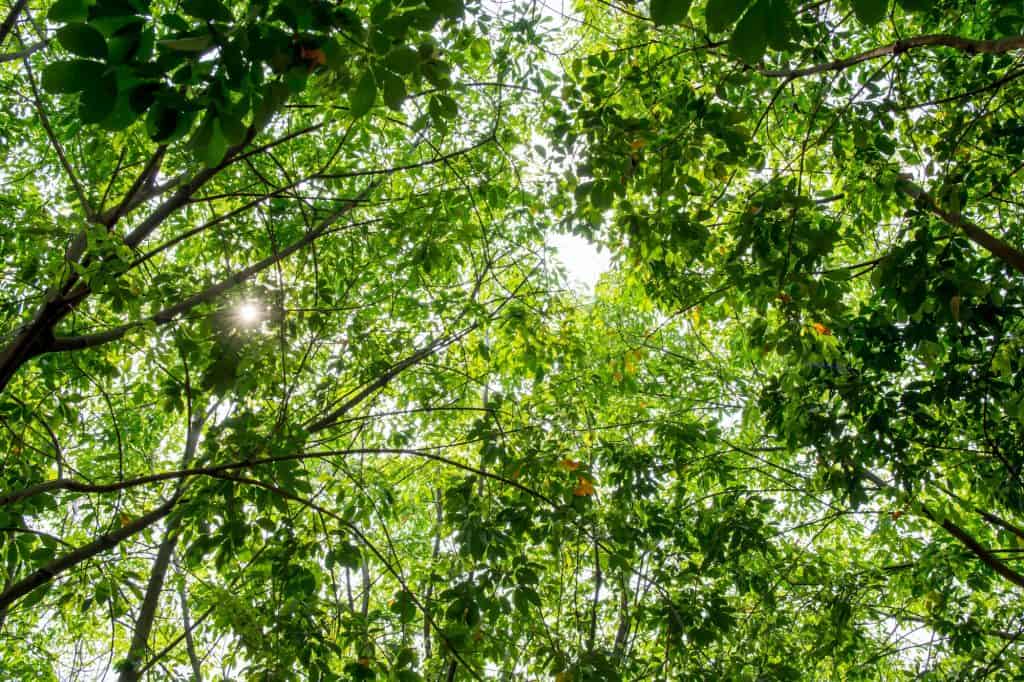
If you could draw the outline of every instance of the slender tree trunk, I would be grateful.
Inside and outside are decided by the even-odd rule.
[[[147,587],[135,626],[128,656],[128,664],[122,670],[118,678],[119,682],[136,682],[139,678],[138,665],[146,654],[154,620],[158,609],[160,595],[165,582],[167,570],[177,546],[180,517],[174,515],[168,523],[153,566]],[[196,415],[191,419],[188,430],[182,464],[182,468],[187,468],[191,462],[196,448],[203,421],[201,416]]]
[[[183,628],[185,639],[186,649],[193,672],[194,682],[202,682],[201,666],[200,661],[197,655],[192,630],[193,626],[188,605],[187,591],[183,580],[178,588],[178,593],[182,615]],[[175,555],[172,559],[178,572],[182,573]]]
[[[592,604],[591,618],[588,635],[587,644],[587,649],[588,653],[593,653],[596,642],[596,635],[600,597],[603,579],[603,575],[601,567],[599,549],[598,543],[595,538],[593,545],[595,583]]]
[[[629,608],[630,604],[629,595],[629,579],[628,572],[624,570],[620,578],[620,589],[619,620],[613,647],[614,656],[616,660],[621,660],[624,655],[626,642],[630,628],[631,621]]]
[[[440,488],[434,490],[434,499],[436,506],[436,521],[432,552],[432,562],[436,562],[440,552],[440,537],[442,526],[443,514],[442,498]],[[424,617],[423,629],[425,660],[429,660],[432,655],[431,632],[431,622],[429,618]],[[429,605],[432,598],[433,588],[433,581],[429,581],[424,592],[423,603],[425,608],[429,608]]]

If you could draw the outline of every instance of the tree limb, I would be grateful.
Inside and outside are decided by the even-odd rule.
[[[938,217],[951,226],[959,228],[969,239],[985,249],[1019,273],[1024,274],[1024,253],[1001,239],[991,234],[959,213],[954,213],[940,207],[933,197],[905,175],[901,175],[897,182],[897,189],[909,197],[913,198],[920,207]]]
[[[111,532],[101,536],[95,540],[52,561],[21,580],[10,585],[0,595],[0,612],[34,590],[45,585],[62,573],[97,555],[115,547],[124,540],[144,530],[169,514],[180,499],[178,495],[153,510],[129,523]]]
[[[931,34],[904,39],[845,58],[826,63],[796,69],[766,70],[759,71],[765,76],[777,78],[797,78],[826,72],[843,70],[860,63],[891,55],[898,55],[911,50],[929,47],[948,47],[971,55],[980,54],[999,54],[1024,49],[1024,36],[1014,36],[993,40],[978,40],[947,34]]]

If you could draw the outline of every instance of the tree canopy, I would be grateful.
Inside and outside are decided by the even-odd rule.
[[[572,5],[524,0],[259,0],[7,0],[0,31],[0,678],[18,680],[558,680],[1020,680],[1024,675],[1024,55],[1024,7],[1004,0],[576,0]],[[580,235],[612,253],[613,265],[591,292],[573,288],[550,243],[557,233]]]

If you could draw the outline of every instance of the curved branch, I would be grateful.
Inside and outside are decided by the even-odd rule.
[[[929,47],[948,47],[971,55],[980,54],[999,54],[1024,49],[1024,36],[1013,36],[995,40],[976,40],[948,34],[931,34],[904,39],[845,58],[826,63],[796,69],[764,70],[759,71],[765,76],[779,78],[797,78],[826,72],[843,70],[860,63],[891,55],[898,55],[911,50]]]
[[[0,507],[14,503],[46,492],[61,490],[83,493],[113,493],[157,482],[177,480],[195,476],[219,477],[226,472],[249,469],[261,465],[338,456],[359,455],[409,455],[445,464],[463,471],[495,480],[515,488],[556,508],[559,504],[549,497],[512,479],[468,465],[423,449],[399,448],[357,448],[353,449],[306,452],[247,460],[202,467],[194,467],[148,475],[105,484],[89,484],[69,479],[56,479],[8,493],[0,496]]]

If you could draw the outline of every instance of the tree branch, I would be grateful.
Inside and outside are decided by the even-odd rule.
[[[982,54],[999,54],[1024,49],[1024,36],[1015,36],[994,40],[977,40],[946,34],[933,34],[904,39],[839,60],[797,69],[767,70],[759,70],[764,76],[779,78],[797,78],[832,71],[843,70],[860,63],[891,55],[898,55],[911,50],[929,47],[948,47],[971,55]]]
[[[2,45],[13,28],[21,13],[27,5],[27,0],[17,0],[10,10],[0,26],[0,47]]]
[[[938,217],[951,226],[959,228],[969,239],[987,250],[1006,264],[1024,275],[1024,253],[1001,239],[991,234],[959,213],[954,213],[941,208],[933,197],[918,185],[911,181],[907,175],[901,175],[897,183],[897,189],[909,197],[913,198],[918,206]]]
[[[124,540],[144,530],[166,516],[172,510],[179,500],[180,496],[175,496],[155,509],[127,524],[95,540],[52,561],[18,582],[12,584],[0,594],[0,611],[7,609],[17,600],[49,582],[65,571],[91,558],[116,546]]]

